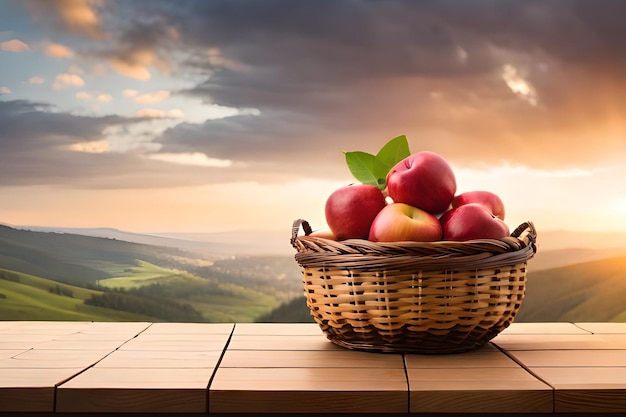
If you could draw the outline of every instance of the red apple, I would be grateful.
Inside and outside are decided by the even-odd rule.
[[[441,240],[442,234],[442,228],[437,218],[433,215],[421,209],[402,203],[393,203],[388,205],[379,212],[372,224],[369,235],[369,240],[377,242],[419,241],[424,242],[429,242]]]
[[[370,227],[375,217],[386,206],[385,197],[379,188],[372,185],[357,184],[342,187],[333,192],[327,199],[325,207],[325,214],[327,223],[334,236],[339,240],[352,239],[350,238],[367,239]]]
[[[455,196],[452,202],[452,208],[455,208],[465,204],[474,203],[481,204],[486,208],[494,215],[502,220],[505,220],[505,208],[503,203],[499,196],[489,191],[469,191]]]
[[[443,230],[443,240],[464,241],[476,239],[500,239],[509,235],[509,228],[502,220],[495,216],[481,204],[473,203],[469,203],[450,210],[444,213],[439,220]]]
[[[432,214],[440,214],[447,210],[456,192],[456,181],[454,173],[448,162],[441,155],[428,151],[413,154],[396,164],[387,175],[387,194],[397,203],[404,203],[426,211]]]

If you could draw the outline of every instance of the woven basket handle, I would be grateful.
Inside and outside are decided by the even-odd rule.
[[[301,226],[306,235],[310,235],[313,231],[308,221],[302,219],[298,219],[293,222],[291,240],[291,245],[297,249],[296,240],[298,236],[300,228]]]
[[[519,225],[510,235],[523,241],[527,246],[531,246],[535,254],[537,251],[536,240],[537,236],[537,232],[534,225],[530,220]]]

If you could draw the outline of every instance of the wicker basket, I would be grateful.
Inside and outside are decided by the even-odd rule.
[[[412,242],[378,243],[357,239],[339,242],[311,236],[311,228],[306,220],[296,220],[293,225],[291,243],[297,251],[295,259],[303,269],[304,292],[312,316],[330,341],[345,348],[382,352],[453,353],[468,351],[482,346],[511,324],[524,298],[527,261],[536,253],[536,230],[531,222],[522,223],[510,236],[500,240],[487,239],[464,242],[443,241],[430,243]],[[301,227],[305,234],[299,236]]]

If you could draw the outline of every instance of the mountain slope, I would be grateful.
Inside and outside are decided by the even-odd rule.
[[[529,272],[526,291],[526,296],[518,315],[515,321],[618,321],[626,316],[626,256],[616,257],[575,264],[563,267],[533,272]]]
[[[11,317],[15,319],[95,319],[124,320],[130,314],[154,321],[252,321],[261,315],[268,313],[282,302],[301,292],[301,278],[296,264],[291,257],[232,257],[213,260],[204,259],[199,255],[168,247],[146,245],[107,238],[98,238],[65,233],[37,232],[0,226],[0,319]],[[87,292],[87,296],[77,298],[78,288]],[[83,315],[86,310],[94,317]]]
[[[55,281],[30,275],[0,269],[0,319],[5,320],[80,320],[109,321],[138,321],[147,320],[151,318],[144,315],[118,311],[94,306],[85,305],[84,301],[95,295],[102,294],[98,291],[59,283]]]
[[[24,231],[0,225],[0,267],[52,279],[70,284],[82,285],[113,276],[105,267],[111,264],[124,265],[135,265],[139,259],[162,266],[172,266],[173,256],[184,257],[190,255],[176,249],[145,245],[117,240],[61,233]]]

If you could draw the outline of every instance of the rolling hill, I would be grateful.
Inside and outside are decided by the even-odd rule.
[[[626,256],[615,257],[573,264],[567,266],[528,273],[526,296],[516,320],[517,321],[626,321]]]
[[[183,321],[252,321],[288,300],[301,293],[299,270],[291,257],[228,257],[205,259],[198,254],[171,247],[148,245],[114,239],[77,235],[68,233],[38,232],[0,226],[0,319],[59,319]]]

